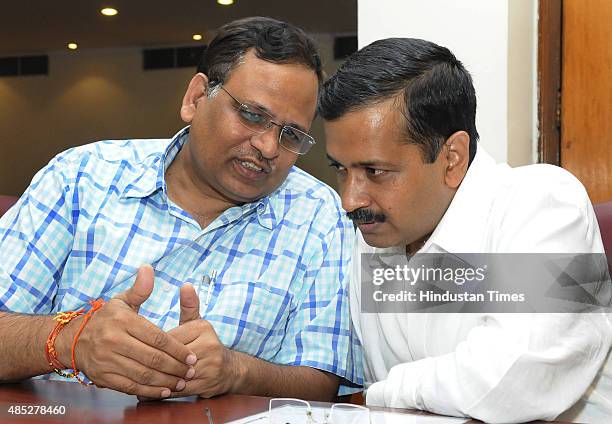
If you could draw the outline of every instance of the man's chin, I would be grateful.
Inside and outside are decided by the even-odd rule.
[[[369,246],[379,248],[386,248],[395,246],[399,244],[399,240],[392,236],[381,232],[376,232],[366,233],[362,232],[363,239]]]
[[[234,178],[225,180],[224,191],[227,196],[241,203],[251,203],[259,200],[269,195],[279,188],[286,179],[286,175],[280,180],[275,176],[270,175],[268,178],[258,181],[246,181],[238,176],[234,176]]]
[[[265,187],[254,185],[244,184],[243,182],[231,181],[230,184],[223,185],[221,190],[227,198],[238,204],[250,203],[255,202],[269,195],[274,190],[269,187]]]

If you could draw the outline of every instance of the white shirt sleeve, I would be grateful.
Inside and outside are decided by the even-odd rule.
[[[608,314],[601,313],[569,314],[485,314],[469,332],[467,338],[459,343],[451,353],[399,364],[391,368],[386,379],[373,384],[368,390],[366,401],[368,405],[421,409],[447,415],[468,416],[492,423],[524,422],[539,419],[552,420],[576,403],[589,388],[606,358],[612,343],[612,328]],[[582,186],[570,177],[564,177],[554,183],[560,185],[547,197],[532,195],[528,189],[517,193],[516,198],[508,200],[508,215],[500,214],[500,230],[497,236],[498,252],[573,252],[580,253],[603,252],[599,231],[592,208]],[[518,207],[509,207],[512,202],[518,202]]]
[[[610,346],[612,330],[606,317],[601,314],[586,314],[578,316],[569,314],[501,314],[483,316],[481,324],[471,330],[466,340],[458,345],[453,353],[396,365],[390,370],[387,379],[374,384],[367,390],[367,405],[373,405],[422,409],[441,414],[472,417],[493,423],[523,422],[538,419],[553,419],[576,402],[588,388],[607,355]]]

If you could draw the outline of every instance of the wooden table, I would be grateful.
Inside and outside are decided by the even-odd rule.
[[[44,423],[98,423],[113,424],[118,423],[141,424],[187,424],[191,423],[208,424],[203,408],[207,407],[211,409],[215,424],[219,424],[264,411],[268,408],[269,398],[238,395],[226,395],[211,399],[202,399],[192,397],[156,402],[138,402],[135,396],[126,395],[112,390],[92,387],[84,387],[78,384],[54,381],[28,380],[18,384],[0,384],[0,423],[16,423],[21,424]],[[16,414],[7,412],[11,406],[31,412],[38,406],[45,406],[46,413],[42,413],[42,408],[38,408],[38,414]],[[408,415],[428,414],[424,412],[392,409],[372,408],[380,410],[399,411]],[[55,415],[50,407],[55,407]],[[469,423],[479,423],[473,420]]]

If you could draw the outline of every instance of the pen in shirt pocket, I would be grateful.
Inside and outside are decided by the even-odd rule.
[[[214,288],[216,281],[217,271],[213,270],[210,276],[207,294],[205,302],[205,305],[208,305],[211,299]],[[204,280],[206,276],[204,276],[203,279]]]

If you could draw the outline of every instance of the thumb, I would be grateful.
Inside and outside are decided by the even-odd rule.
[[[136,279],[132,287],[117,296],[121,300],[136,312],[138,312],[140,306],[148,299],[152,292],[154,284],[154,271],[151,265],[146,264],[139,267]]]
[[[187,322],[200,319],[201,318],[199,310],[200,300],[194,288],[191,284],[184,284],[180,289],[180,315],[179,326]]]

